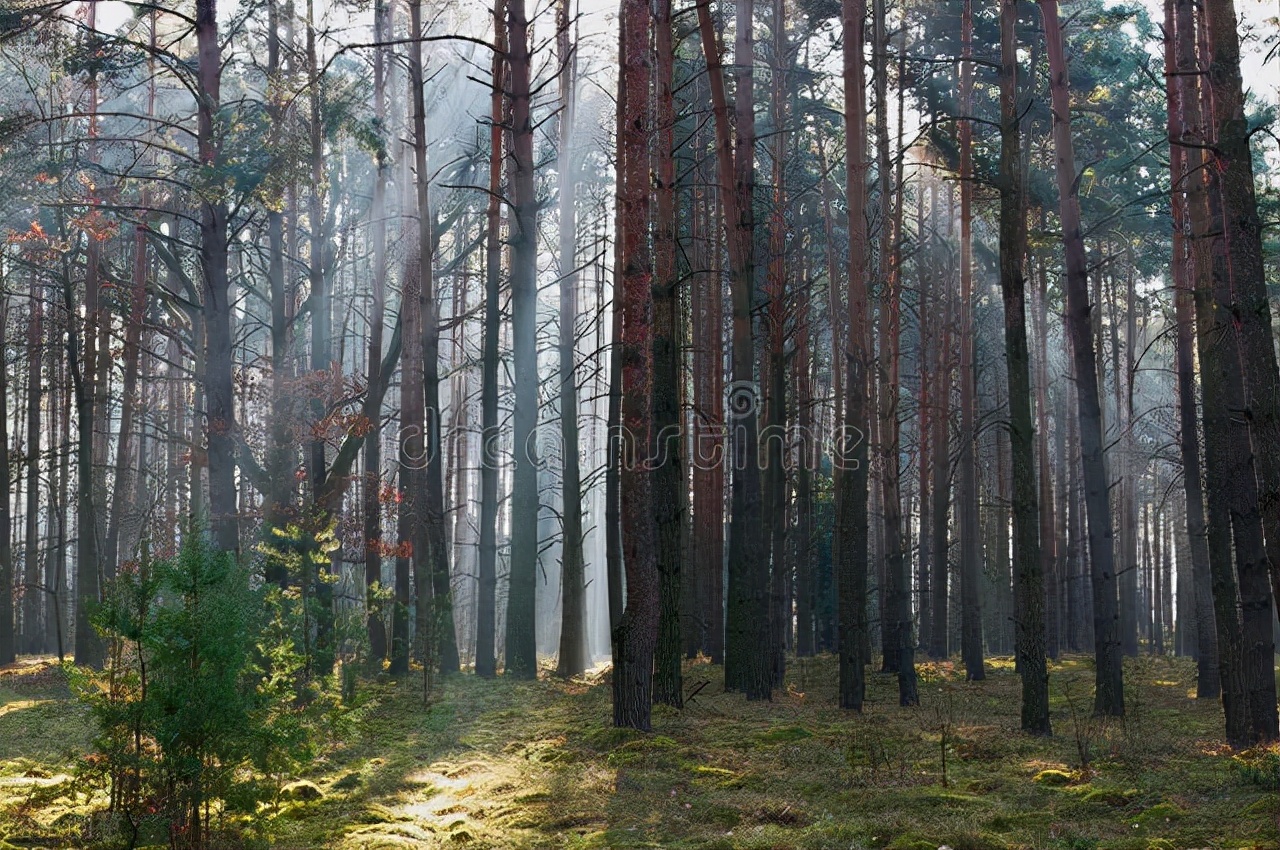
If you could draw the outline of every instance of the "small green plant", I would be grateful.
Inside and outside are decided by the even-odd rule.
[[[1232,757],[1231,762],[1237,773],[1244,781],[1274,790],[1280,790],[1280,744],[1269,744],[1255,747],[1237,752]]]
[[[207,848],[220,834],[243,834],[263,803],[274,796],[280,778],[309,756],[307,723],[294,689],[302,663],[295,649],[295,625],[288,608],[278,604],[282,591],[255,589],[249,570],[229,554],[214,550],[203,530],[192,527],[176,557],[152,562],[148,556],[120,571],[94,621],[111,648],[104,671],[71,669],[71,681],[78,698],[88,705],[97,724],[96,751],[82,760],[81,781],[108,788],[108,819],[128,846],[163,841],[176,848]]]

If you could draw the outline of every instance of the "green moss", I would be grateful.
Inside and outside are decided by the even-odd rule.
[[[1186,815],[1184,811],[1174,804],[1168,803],[1161,803],[1143,812],[1136,817],[1135,821],[1143,826],[1160,825],[1179,820]]]
[[[1124,790],[1112,788],[1096,788],[1086,793],[1082,798],[1082,802],[1093,805],[1115,807],[1122,807],[1127,805],[1136,797],[1138,792],[1133,789]]]
[[[909,834],[905,834],[896,837],[885,846],[885,850],[936,850],[939,846],[937,842],[925,839]]]
[[[1047,769],[1039,772],[1033,777],[1033,781],[1038,784],[1053,787],[1059,787],[1067,785],[1075,780],[1075,773],[1057,769]]]
[[[803,727],[795,726],[789,726],[770,729],[755,736],[755,740],[762,745],[773,745],[792,742],[813,737],[813,733]]]

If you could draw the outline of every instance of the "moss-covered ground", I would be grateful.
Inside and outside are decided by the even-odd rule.
[[[1129,718],[1103,723],[1089,716],[1089,662],[1076,658],[1050,667],[1054,738],[1030,738],[1018,732],[1019,683],[1007,659],[993,659],[987,681],[967,684],[949,664],[921,665],[921,707],[899,708],[894,677],[870,674],[870,701],[861,717],[835,708],[835,660],[822,658],[792,662],[785,688],[769,703],[750,703],[722,690],[719,668],[691,662],[685,670],[686,691],[693,694],[682,711],[655,708],[652,734],[611,729],[607,673],[577,681],[481,681],[467,674],[445,681],[434,704],[424,709],[415,683],[364,682],[353,704],[328,728],[331,738],[306,774],[289,778],[280,802],[261,816],[261,840],[277,848],[544,847],[599,848],[808,848],[1137,850],[1199,848],[1280,848],[1280,751],[1231,754],[1222,743],[1220,708],[1194,699],[1193,668],[1187,660],[1132,659],[1125,668]],[[74,775],[92,740],[86,712],[71,699],[60,669],[47,663],[27,662],[0,674],[0,847],[84,846],[86,815],[104,799],[78,790]]]

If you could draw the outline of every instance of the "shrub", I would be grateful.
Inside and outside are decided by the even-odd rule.
[[[254,587],[249,570],[231,555],[214,550],[205,533],[191,529],[177,557],[152,562],[148,556],[127,567],[111,585],[94,622],[109,643],[108,663],[104,671],[72,670],[76,695],[89,705],[99,728],[95,753],[84,760],[80,778],[109,788],[109,810],[132,847],[141,835],[161,829],[173,847],[202,848],[219,832],[244,832],[264,802],[278,794],[278,777],[308,755],[306,726],[292,685],[297,664],[288,627],[262,590]]]

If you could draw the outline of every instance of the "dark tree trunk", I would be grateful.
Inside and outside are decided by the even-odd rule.
[[[720,47],[711,19],[708,0],[697,3],[700,34],[711,88],[716,140],[717,181],[725,211],[726,235],[730,267],[732,311],[732,374],[735,380],[728,397],[731,460],[734,471],[730,514],[725,669],[725,688],[743,690],[749,699],[771,698],[772,674],[768,651],[768,562],[763,547],[758,417],[759,394],[754,382],[754,343],[752,305],[754,282],[754,123],[752,93],[752,3],[740,3],[737,9],[739,31],[734,57],[741,57],[736,95],[737,131],[734,143],[730,141],[729,112]]]
[[[1209,152],[1219,178],[1233,319],[1242,354],[1246,393],[1245,408],[1256,453],[1259,509],[1267,546],[1261,557],[1244,557],[1237,543],[1237,567],[1244,633],[1245,682],[1250,706],[1252,735],[1258,740],[1274,741],[1280,733],[1274,670],[1274,599],[1280,599],[1280,382],[1266,281],[1248,124],[1241,76],[1238,28],[1234,0],[1207,0],[1203,6],[1207,30],[1208,87],[1212,96],[1213,146]]]
[[[444,489],[444,461],[439,366],[440,309],[433,265],[435,251],[433,227],[434,215],[429,204],[429,180],[421,44],[414,44],[408,52],[414,129],[413,141],[418,217],[418,239],[420,282],[422,306],[422,342],[423,396],[427,418],[424,432],[426,460],[422,515],[426,526],[426,548],[420,561],[415,557],[416,576],[417,626],[424,659],[443,675],[458,671],[460,665],[454,625]],[[411,32],[422,33],[420,0],[411,3]]]
[[[1018,664],[1022,679],[1022,730],[1037,735],[1051,735],[1044,629],[1044,580],[1039,537],[1040,526],[1035,467],[1029,353],[1027,334],[1024,264],[1027,246],[1017,87],[1017,0],[1001,0],[1001,48],[1000,260],[1009,397],[1010,435],[1016,600],[1014,614]],[[1047,462],[1042,465],[1042,474],[1047,478]]]
[[[919,590],[919,645],[927,650],[932,644],[932,609],[933,591],[931,576],[934,555],[932,551],[932,479],[936,448],[932,435],[936,415],[933,365],[939,345],[937,339],[943,326],[939,312],[942,302],[933,292],[933,282],[924,253],[925,239],[925,190],[918,190],[916,218],[917,246],[916,264],[919,313],[919,331],[921,342],[917,359],[919,389],[917,431],[918,436],[919,496],[919,525],[917,579]]]
[[[703,261],[695,263],[693,274],[693,369],[694,413],[693,469],[694,567],[698,574],[700,602],[697,618],[705,633],[701,645],[713,664],[724,662],[724,620],[723,587],[724,561],[724,406],[723,281],[720,271],[721,235],[714,175],[705,173],[694,188],[694,220],[701,224],[700,240],[695,247]],[[706,169],[705,162],[700,162],[700,172]]]
[[[508,160],[512,220],[509,234],[511,303],[515,389],[514,432],[514,467],[511,502],[511,554],[506,626],[506,673],[517,678],[536,677],[535,602],[537,573],[539,496],[535,439],[538,415],[538,378],[536,340],[537,274],[537,199],[535,187],[529,27],[524,0],[508,0],[508,55],[512,150]]]
[[[30,294],[30,311],[27,329],[27,430],[25,506],[25,540],[23,582],[21,601],[22,630],[19,650],[33,655],[44,649],[44,626],[41,616],[52,582],[42,582],[39,561],[39,477],[41,454],[41,399],[44,395],[41,368],[43,332],[43,297],[33,275]],[[52,561],[52,553],[47,553],[46,558]]]
[[[937,661],[949,656],[949,519],[951,496],[951,396],[952,333],[954,317],[954,293],[944,286],[940,294],[939,331],[934,370],[931,453],[933,458],[931,495],[932,499],[932,515],[930,523],[933,539],[931,555],[933,562],[931,582],[931,638],[928,655]],[[937,209],[937,196],[932,194],[933,212]]]
[[[617,175],[622,265],[619,270],[621,299],[621,423],[631,445],[624,446],[619,491],[623,553],[627,591],[624,611],[612,632],[613,656],[613,725],[646,730],[650,728],[653,668],[659,613],[659,579],[656,560],[651,476],[647,467],[653,391],[652,354],[652,259],[649,249],[650,174],[649,138],[653,121],[650,94],[650,18],[648,4],[640,0],[623,0],[621,8],[620,102],[625,111],[621,119],[622,134],[618,140]]]
[[[671,0],[659,0],[654,17],[656,77],[655,151],[657,179],[653,237],[652,409],[654,444],[652,504],[659,583],[659,623],[653,691],[653,701],[679,708],[682,704],[681,575],[684,521],[684,473],[681,456],[684,441],[680,432],[678,322],[678,278],[676,266],[676,170],[674,152],[674,108],[672,90],[674,66]]]
[[[960,107],[963,119],[959,122],[960,161],[959,166],[960,196],[960,352],[959,371],[961,415],[958,473],[957,507],[961,542],[960,574],[961,594],[961,652],[967,681],[985,679],[983,648],[981,600],[982,563],[977,482],[975,329],[973,313],[972,206],[972,143],[973,71],[971,62],[973,33],[972,0],[965,0],[962,20],[963,58],[960,68]]]
[[[16,642],[13,594],[15,579],[12,540],[12,496],[10,484],[12,480],[9,455],[9,435],[8,428],[10,400],[9,374],[7,368],[0,371],[0,485],[0,553],[0,666],[11,664],[16,658]],[[0,297],[0,351],[7,352],[8,344],[7,333],[11,298],[6,294]]]
[[[837,532],[840,537],[839,560],[835,566],[838,588],[839,669],[840,707],[861,712],[866,692],[863,649],[868,633],[866,605],[868,529],[868,437],[871,429],[866,404],[868,389],[868,342],[869,310],[866,208],[867,141],[864,56],[866,0],[842,0],[844,117],[846,146],[846,191],[849,237],[846,344],[845,348],[846,402],[836,460],[841,469]]]
[[[1049,64],[1057,181],[1066,268],[1065,283],[1066,299],[1065,322],[1072,345],[1078,401],[1081,454],[1083,467],[1094,606],[1095,664],[1095,712],[1104,715],[1124,715],[1124,701],[1111,515],[1103,450],[1102,418],[1093,328],[1090,318],[1086,258],[1082,234],[1070,118],[1069,79],[1056,0],[1040,0]]]

